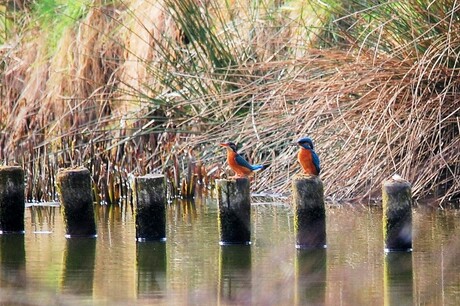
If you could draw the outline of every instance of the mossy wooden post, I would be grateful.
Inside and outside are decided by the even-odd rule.
[[[326,248],[326,218],[323,187],[323,184],[320,178],[316,176],[310,176],[302,174],[298,174],[292,179],[292,184],[294,207],[294,221],[296,233],[296,248],[300,249],[319,248]]]
[[[57,174],[57,189],[63,209],[63,213],[67,238],[78,237],[96,237],[97,235],[94,214],[91,179],[90,173],[88,169],[82,167],[80,168],[76,168],[60,169]]]
[[[135,177],[132,184],[133,194],[133,198],[136,209],[135,208],[136,224],[136,241],[166,241],[166,192],[164,175],[150,174],[144,176]]]
[[[382,186],[383,225],[385,251],[412,251],[412,205],[411,184],[398,176],[384,182]]]
[[[250,186],[248,178],[238,178],[229,180],[224,179],[216,181],[217,189],[219,216],[218,214],[218,219],[220,234],[220,245],[233,244],[250,244],[251,227],[250,218],[251,213],[250,198]]]
[[[24,188],[25,190],[24,177],[24,172],[22,168],[17,166],[0,166],[0,234],[9,233],[24,233],[24,221],[25,201]]]

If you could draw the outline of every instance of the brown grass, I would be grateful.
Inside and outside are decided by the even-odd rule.
[[[244,118],[238,121],[230,120],[222,127],[195,140],[197,144],[228,139],[245,143],[245,151],[253,162],[271,163],[271,167],[260,175],[254,186],[256,190],[270,190],[276,192],[285,192],[289,190],[290,178],[299,168],[295,159],[296,148],[288,145],[301,136],[308,135],[314,138],[323,166],[322,177],[326,185],[326,193],[333,199],[376,196],[379,192],[381,182],[396,173],[406,178],[413,183],[415,197],[424,197],[436,192],[453,195],[458,189],[458,112],[460,107],[455,97],[456,82],[450,82],[447,88],[437,87],[457,71],[434,71],[429,82],[419,73],[420,65],[401,62],[390,58],[373,59],[364,55],[358,57],[336,50],[312,51],[310,55],[298,61],[271,63],[271,77],[267,73],[264,85],[254,83],[245,87],[245,92],[251,92],[255,99],[251,103],[252,111]],[[285,73],[291,76],[279,80],[279,76],[289,64],[289,70]],[[446,173],[450,173],[450,179],[446,179]],[[421,93],[415,97],[414,90]]]
[[[444,202],[458,198],[460,165],[458,70],[439,63],[438,57],[444,46],[428,48],[417,60],[384,54],[362,47],[349,50],[305,48],[311,43],[298,37],[306,32],[295,20],[295,10],[277,15],[280,19],[259,19],[244,27],[252,35],[236,35],[236,25],[227,23],[217,47],[234,46],[231,66],[216,69],[209,63],[206,52],[184,45],[184,33],[171,17],[162,11],[159,2],[135,2],[116,6],[94,7],[78,24],[63,35],[57,52],[51,57],[46,56],[45,38],[36,31],[23,33],[18,45],[0,50],[3,60],[0,116],[0,162],[22,164],[28,171],[28,199],[47,200],[54,197],[54,175],[58,167],[84,165],[93,172],[96,199],[111,202],[128,197],[127,176],[161,171],[168,175],[173,196],[192,192],[195,181],[211,184],[213,179],[225,172],[224,153],[217,145],[220,141],[229,140],[243,144],[242,150],[253,163],[271,163],[270,167],[257,175],[251,187],[257,192],[290,193],[290,177],[300,170],[295,157],[297,148],[292,145],[297,138],[307,135],[313,138],[322,163],[322,176],[329,200],[360,199],[368,201],[379,196],[381,182],[396,173],[412,182],[414,196],[418,198],[435,197]],[[243,9],[219,15],[219,6],[211,1],[205,4],[221,23],[235,16],[250,18]],[[283,27],[280,21],[289,17],[292,22]],[[194,70],[187,70],[188,65],[196,65]],[[168,76],[174,81],[170,84],[165,81]]]

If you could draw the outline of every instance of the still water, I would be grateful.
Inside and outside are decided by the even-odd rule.
[[[130,206],[98,206],[96,210],[98,237],[94,239],[65,239],[63,221],[59,207],[30,207],[26,209],[26,235],[0,235],[0,305],[9,305],[246,305],[460,305],[460,210],[438,210],[418,207],[413,210],[413,253],[383,253],[381,209],[349,206],[329,207],[327,211],[327,249],[304,251],[296,250],[292,210],[282,203],[260,204],[254,199],[252,209],[252,244],[248,246],[220,246],[217,219],[217,205],[215,201],[199,199],[195,203],[185,202],[169,204],[167,212],[167,241],[158,243],[136,242],[133,211]]]

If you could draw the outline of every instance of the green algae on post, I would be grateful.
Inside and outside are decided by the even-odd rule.
[[[229,180],[226,179],[216,180],[219,213],[218,215],[218,219],[220,234],[220,245],[231,244],[250,244],[251,227],[250,218],[251,213],[249,179],[247,178],[237,178]]]
[[[393,178],[384,182],[382,186],[383,227],[385,251],[412,251],[412,203],[411,184],[398,176],[394,176]]]
[[[135,207],[136,237],[136,241],[145,241],[166,240],[166,192],[165,179],[164,175],[156,174],[150,174],[143,176],[135,177],[132,184],[133,194],[133,199]]]
[[[296,248],[302,249],[315,248],[326,248],[326,218],[324,198],[323,184],[321,180],[318,176],[312,176],[301,174],[297,174],[292,181],[292,187],[294,207],[294,223],[296,234]]]
[[[66,230],[66,238],[77,237],[95,237],[97,236],[93,204],[90,173],[88,169],[82,167],[80,168],[76,168],[60,169],[57,174],[57,189],[63,209],[63,213]]]
[[[24,180],[24,170],[18,166],[0,166],[0,234],[11,233],[24,233],[24,222],[25,200],[25,196],[24,191],[25,187]]]

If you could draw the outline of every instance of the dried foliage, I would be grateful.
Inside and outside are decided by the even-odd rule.
[[[291,76],[281,80],[277,76],[283,73],[287,63],[281,62],[272,66],[272,79],[266,78],[265,85],[253,84],[250,89],[257,98],[251,102],[251,114],[236,122],[233,117],[222,129],[217,129],[213,135],[216,142],[222,137],[247,143],[246,148],[251,160],[258,162],[271,162],[270,168],[260,175],[255,188],[261,190],[269,186],[273,191],[282,192],[289,190],[290,178],[299,168],[296,161],[296,148],[288,145],[303,135],[309,135],[314,138],[323,166],[322,177],[326,186],[326,193],[334,199],[357,197],[374,197],[380,193],[381,182],[396,173],[406,178],[413,183],[413,192],[416,197],[425,197],[429,195],[454,195],[458,189],[459,158],[458,115],[460,105],[456,95],[457,81],[449,83],[448,88],[436,88],[457,71],[451,70],[446,76],[441,69],[432,83],[419,73],[420,65],[407,63],[391,58],[367,56],[362,54],[358,57],[335,50],[312,52],[309,56],[289,64],[290,70],[284,73]],[[205,142],[213,138],[207,135]]]
[[[54,177],[57,167],[86,165],[93,173],[96,198],[110,203],[128,197],[128,176],[150,172],[164,172],[169,178],[171,195],[192,196],[197,182],[206,187],[225,172],[223,152],[217,145],[219,141],[230,140],[242,144],[242,150],[253,163],[271,163],[270,167],[257,175],[252,185],[254,191],[272,193],[289,193],[291,176],[298,171],[294,142],[297,138],[307,135],[313,138],[324,169],[322,175],[328,197],[333,200],[359,198],[369,200],[379,196],[382,181],[396,173],[412,182],[416,198],[436,197],[443,202],[458,200],[460,164],[459,77],[458,73],[460,10],[454,1],[433,2],[428,6],[418,1],[379,3],[375,1],[313,2],[295,1],[285,4],[278,1],[261,1],[258,6],[242,1],[225,1],[166,0],[162,1],[137,1],[93,6],[63,33],[53,54],[49,55],[46,36],[33,27],[18,33],[1,50],[0,162],[23,164],[28,172],[28,199],[46,200],[54,196]]]

